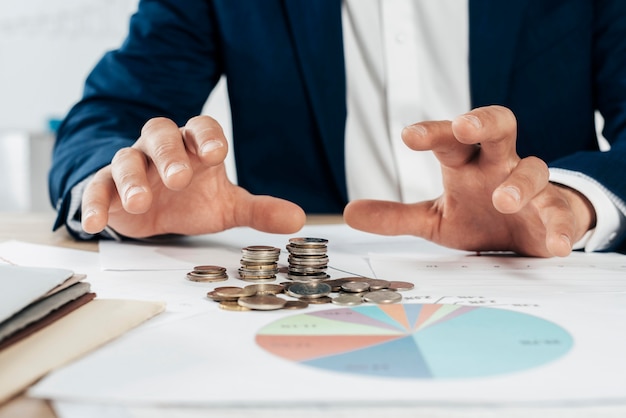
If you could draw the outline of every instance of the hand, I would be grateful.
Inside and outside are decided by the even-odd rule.
[[[276,233],[294,233],[304,225],[305,215],[302,209],[291,202],[267,196],[256,196],[233,184],[227,179],[224,161],[227,151],[227,143],[219,123],[207,116],[198,116],[190,120],[182,129],[168,119],[156,118],[147,122],[143,128],[140,137],[132,147],[122,149],[117,152],[110,165],[99,170],[84,191],[82,203],[82,226],[87,233],[98,233],[108,225],[116,231],[125,236],[138,238],[170,233],[189,235],[217,232],[237,226],[248,226],[262,231]]]
[[[406,127],[401,135],[404,141],[412,150],[432,150],[441,163],[444,188],[443,194],[435,200],[411,204],[381,201],[365,200],[351,202],[344,211],[345,221],[354,228],[386,235],[413,234],[449,247],[473,251],[510,250],[525,255],[545,257],[569,255],[573,245],[595,222],[595,214],[591,205],[584,197],[573,190],[550,183],[548,169],[543,161],[535,157],[520,158],[516,153],[516,119],[510,110],[498,105],[476,109],[451,121],[425,122]]]

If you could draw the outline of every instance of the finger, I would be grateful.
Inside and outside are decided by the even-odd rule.
[[[154,118],[147,122],[142,129],[140,138],[133,147],[140,150],[148,156],[149,160],[153,162],[165,186],[172,190],[180,190],[187,186],[191,180],[193,175],[186,149],[180,130],[173,121],[165,118]]]
[[[141,151],[131,147],[120,149],[113,158],[110,167],[112,178],[123,207],[127,212],[135,214],[144,213],[150,208],[152,201],[152,193],[147,176],[147,166],[146,157]]]
[[[93,179],[87,185],[83,193],[81,207],[81,223],[84,231],[91,234],[96,234],[103,231],[108,222],[108,213],[116,194],[116,188],[111,176],[110,165],[95,174]]]
[[[456,118],[452,122],[452,130],[458,141],[468,144],[480,144],[482,150],[481,155],[481,160],[487,163],[499,164],[503,162],[517,157],[515,144],[517,135],[517,122],[513,113],[507,108],[500,106],[488,106],[486,107],[478,108]]]
[[[528,157],[519,161],[519,162],[505,181],[496,188],[492,194],[492,202],[495,208],[500,212],[506,214],[516,213],[525,206],[549,184],[549,171],[545,162],[538,158],[534,157]]]
[[[436,227],[435,217],[428,215],[427,207],[432,207],[431,202],[424,202],[412,204],[405,204],[391,201],[371,200],[357,200],[351,202],[345,207],[343,215],[346,223],[351,227],[359,230],[382,235],[402,235],[409,234],[419,236],[431,240]]]
[[[401,136],[406,145],[412,150],[419,151],[432,150],[442,165],[450,167],[456,167],[461,166],[471,159],[479,149],[476,145],[460,143],[453,135],[450,121],[434,121],[419,123],[405,127],[402,132]]]
[[[298,231],[303,227],[306,220],[306,216],[303,210],[297,205],[286,200],[267,196],[263,196],[253,195],[244,191],[241,197],[238,201],[235,207],[235,226],[247,226],[260,231],[266,232],[283,234],[294,233]]]
[[[570,254],[572,250],[573,240],[572,238],[575,233],[575,220],[573,215],[565,201],[558,199],[550,199],[550,202],[545,203],[540,211],[540,218],[545,227],[546,233],[546,248],[550,255],[564,257]]]
[[[187,148],[200,158],[206,165],[213,166],[222,163],[226,157],[228,150],[228,145],[221,126],[212,118],[208,116],[198,116],[189,120],[185,126],[181,131]]]

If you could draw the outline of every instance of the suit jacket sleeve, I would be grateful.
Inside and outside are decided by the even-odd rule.
[[[72,108],[59,129],[53,155],[53,162],[49,177],[50,198],[59,213],[54,228],[61,226],[67,217],[71,189],[83,179],[109,163],[119,148],[131,146],[139,136],[141,127],[151,117],[166,116],[181,126],[191,117],[200,113],[208,95],[219,79],[221,71],[216,48],[211,42],[212,36],[211,14],[207,1],[161,0],[163,1],[141,1],[138,10],[131,19],[128,37],[120,49],[107,53],[95,67],[86,81],[82,100]]]
[[[595,179],[621,200],[622,212],[626,211],[623,204],[626,200],[626,182],[623,177],[626,170],[626,3],[618,0],[594,2],[595,13],[593,30],[592,63],[594,102],[606,122],[602,133],[611,145],[610,151],[580,151],[552,161],[551,166],[581,172]],[[626,234],[622,234],[608,250],[626,249]]]

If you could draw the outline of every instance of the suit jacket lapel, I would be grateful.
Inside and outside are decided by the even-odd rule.
[[[470,87],[472,107],[494,104],[502,104],[506,101],[512,70],[513,60],[521,25],[528,0],[508,0],[504,1],[476,0],[469,0],[469,27],[470,37],[469,41]]]
[[[341,194],[347,199],[344,164],[344,139],[346,112],[346,88],[341,21],[341,0],[284,0],[285,11],[293,38],[295,49],[310,100],[311,106],[318,126],[330,167],[319,167],[330,169]]]

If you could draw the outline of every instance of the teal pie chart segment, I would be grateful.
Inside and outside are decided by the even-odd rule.
[[[265,350],[283,359],[310,367],[341,373],[404,379],[450,379],[487,377],[530,370],[554,362],[568,353],[574,345],[573,337],[557,324],[532,315],[498,308],[440,304],[393,304],[389,305],[365,305],[304,313],[284,317],[265,326],[256,334],[256,343]]]

